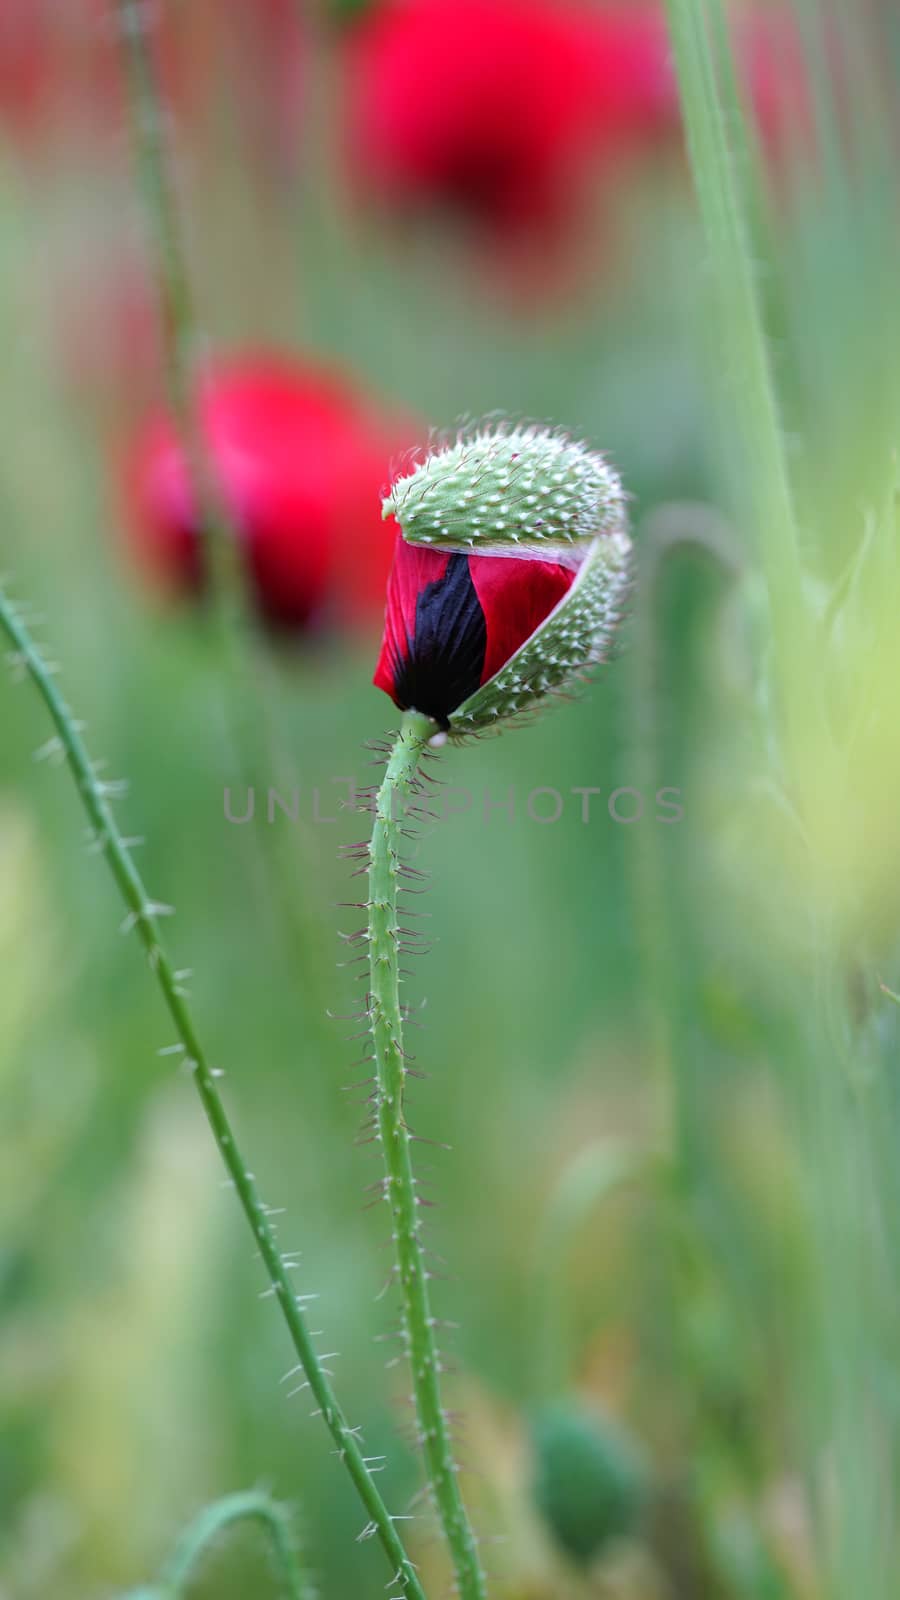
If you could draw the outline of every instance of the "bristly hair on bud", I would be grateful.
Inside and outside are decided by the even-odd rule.
[[[455,444],[432,451],[410,473],[394,481],[382,507],[384,516],[394,515],[408,543],[525,554],[530,547],[540,545],[543,554],[562,556],[578,543],[625,527],[625,496],[619,478],[602,455],[556,431],[534,424],[511,426],[502,422],[461,434]]]
[[[620,479],[602,455],[558,432],[535,424],[513,425],[482,425],[430,453],[412,471],[396,479],[383,503],[383,515],[396,518],[398,532],[388,589],[385,634],[374,680],[402,708],[430,716],[440,731],[458,738],[533,707],[545,696],[574,682],[587,667],[606,659],[627,593],[631,550],[624,492]]]

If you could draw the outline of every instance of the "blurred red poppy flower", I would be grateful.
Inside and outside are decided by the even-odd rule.
[[[46,19],[42,19],[38,0],[6,0],[0,11],[0,112],[8,124],[21,127],[32,124],[41,104],[46,74]]]
[[[605,118],[598,24],[587,11],[547,0],[390,0],[365,14],[350,36],[348,61],[351,157],[361,180],[395,202],[435,203],[459,210],[469,220],[500,229],[519,229],[552,221],[568,209]],[[616,40],[611,40],[607,77],[611,120],[617,121],[622,95]]]
[[[0,119],[27,150],[77,135],[108,134],[123,118],[126,91],[121,32],[115,0],[0,0]],[[150,49],[162,81],[166,102],[184,110],[188,98],[188,63],[183,47],[184,26],[179,7],[142,7]]]
[[[433,718],[441,729],[450,727],[449,716],[481,686],[494,677],[545,620],[576,579],[576,567],[526,557],[449,553],[407,543],[398,532],[388,587],[384,638],[373,681],[403,710],[414,709]]]
[[[260,356],[220,366],[200,385],[197,417],[217,491],[241,545],[255,608],[263,621],[277,630],[303,629],[325,614],[356,620],[380,608],[391,554],[391,536],[380,518],[380,500],[399,435],[340,375],[281,359]],[[141,558],[171,590],[196,596],[204,590],[206,574],[196,498],[182,446],[170,419],[163,414],[150,420],[133,445],[126,471],[128,517]]]
[[[0,117],[28,146],[64,129],[83,128],[121,104],[121,78],[118,59],[119,43],[114,25],[115,9],[104,0],[2,0],[0,7]]]
[[[733,36],[738,63],[764,149],[776,159],[792,142],[808,143],[812,128],[812,99],[810,75],[797,22],[788,9],[753,6],[738,17]],[[827,48],[840,79],[839,58],[836,41],[832,40]]]
[[[461,213],[467,220],[504,234],[538,233],[543,245],[552,240],[554,225],[571,217],[585,193],[585,180],[618,181],[634,158],[680,148],[680,110],[664,12],[659,0],[614,0],[596,7],[555,0],[390,0],[372,6],[351,32],[348,48],[350,158],[362,184],[397,205],[435,205]],[[739,67],[768,143],[784,128],[786,103],[800,99],[803,68],[795,30],[785,19],[749,6],[738,18],[734,34]]]

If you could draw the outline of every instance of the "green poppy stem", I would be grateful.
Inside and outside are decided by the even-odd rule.
[[[420,1227],[420,1210],[411,1158],[411,1137],[404,1113],[404,1090],[407,1067],[403,1046],[403,1013],[400,1000],[399,952],[404,938],[398,904],[404,867],[402,846],[405,814],[424,793],[420,769],[423,755],[436,726],[430,718],[407,712],[388,761],[384,779],[375,801],[375,819],[369,855],[369,1013],[377,1079],[377,1129],[385,1167],[384,1193],[391,1210],[396,1276],[402,1302],[403,1334],[410,1365],[420,1441],[430,1491],[450,1551],[461,1600],[483,1600],[486,1590],[475,1539],[459,1489],[447,1415],[442,1403],[439,1362]]]
[[[110,804],[111,791],[100,777],[83,741],[77,722],[57,686],[51,671],[20,613],[0,587],[0,629],[12,644],[13,660],[27,673],[45,706],[82,801],[98,850],[104,855],[127,910],[126,928],[134,928],[145,950],[219,1152],[253,1237],[318,1413],[322,1416],[341,1462],[348,1471],[369,1518],[365,1533],[379,1538],[397,1583],[407,1600],[425,1600],[424,1591],[369,1470],[357,1433],[347,1422],[321,1363],[286,1264],[279,1250],[271,1222],[220,1095],[215,1071],[208,1061],[176,971],[161,936],[159,918],[166,911],[150,899],[131,852],[116,823]]]

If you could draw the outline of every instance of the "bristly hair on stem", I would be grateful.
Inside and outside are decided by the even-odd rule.
[[[442,1403],[439,1361],[421,1230],[420,1205],[411,1159],[411,1134],[405,1114],[404,1092],[409,1066],[404,1044],[404,1008],[400,1002],[401,952],[407,950],[410,933],[403,925],[397,897],[404,892],[406,866],[403,845],[411,820],[427,811],[426,786],[420,770],[436,725],[430,718],[409,711],[389,753],[383,782],[371,802],[375,819],[367,859],[369,895],[367,928],[359,931],[367,947],[368,991],[366,1009],[375,1066],[374,1135],[380,1144],[384,1167],[383,1193],[391,1212],[396,1278],[402,1306],[402,1334],[410,1367],[420,1446],[430,1495],[448,1547],[461,1600],[482,1600],[487,1590],[475,1539],[460,1492],[447,1412]]]
[[[117,788],[98,776],[96,764],[88,753],[78,723],[55,682],[53,666],[46,661],[21,613],[0,585],[0,630],[10,640],[10,661],[30,678],[48,713],[83,804],[98,853],[104,855],[127,910],[123,930],[136,930],[177,1035],[177,1047],[188,1067],[220,1155],[249,1226],[308,1388],[332,1439],[338,1457],[349,1474],[369,1518],[360,1538],[378,1537],[389,1562],[393,1581],[406,1600],[425,1600],[424,1591],[367,1464],[356,1429],[348,1424],[317,1352],[302,1309],[303,1297],[295,1294],[287,1263],[278,1246],[271,1216],[240,1149],[217,1084],[215,1070],[206,1056],[179,978],[161,936],[160,917],[172,909],[151,901],[128,844],[117,824],[110,805]]]

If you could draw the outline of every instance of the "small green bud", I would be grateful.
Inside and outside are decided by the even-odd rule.
[[[587,1565],[614,1542],[635,1534],[648,1496],[648,1472],[638,1448],[626,1434],[610,1420],[575,1403],[562,1403],[544,1408],[532,1421],[532,1435],[535,1463],[533,1496],[558,1545],[577,1563]]]

